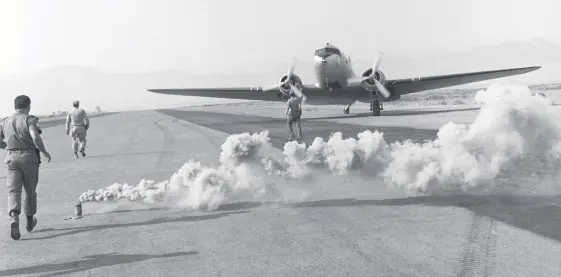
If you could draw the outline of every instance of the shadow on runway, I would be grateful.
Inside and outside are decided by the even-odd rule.
[[[157,111],[164,114],[177,118],[189,121],[193,123],[200,124],[197,119],[192,117],[205,117],[204,126],[209,125],[213,127],[226,126],[230,125],[233,123],[241,125],[249,125],[256,124],[265,125],[279,123],[286,124],[286,118],[275,118],[263,116],[251,115],[230,114],[226,113],[201,111],[163,109]],[[481,108],[463,108],[459,109],[450,109],[428,110],[417,109],[415,110],[398,110],[382,111],[381,116],[404,116],[417,115],[432,114],[467,111],[478,110]],[[339,115],[320,117],[309,117],[303,116],[302,122],[318,120],[333,119],[358,118],[373,117],[371,112],[365,112],[367,113],[362,113],[346,115]]]
[[[265,206],[275,202],[252,202],[246,201],[248,202],[243,202],[229,203],[220,205],[217,211],[234,211],[251,209],[256,208],[263,206]]]
[[[449,207],[449,206],[466,208],[480,215],[486,216],[513,226],[559,241],[561,241],[561,205],[561,197],[546,196],[512,195],[506,195],[464,195],[442,196],[424,196],[396,199],[374,200],[365,200],[347,199],[329,200],[309,202],[293,205],[293,207],[321,207],[380,206],[428,205],[432,206]]]
[[[383,206],[427,205],[441,207],[459,207],[468,209],[479,215],[488,217],[505,223],[561,242],[561,196],[511,195],[504,194],[496,195],[455,194],[455,195],[423,196],[393,199],[373,200],[358,200],[354,198],[324,200],[296,203],[250,202],[241,202],[222,205],[218,210],[225,211],[245,210],[263,206],[274,206],[286,208],[315,208],[338,207]]]
[[[86,159],[107,158],[115,157],[130,156],[149,155],[154,154],[171,153],[175,151],[149,151],[147,152],[128,153],[120,154],[101,155],[87,156]]]
[[[235,115],[223,113],[195,111],[175,110],[158,110],[160,113],[196,124],[202,126],[227,133],[232,134],[239,134],[245,132],[260,132],[265,130],[269,130],[269,136],[274,146],[282,150],[287,140],[288,133],[285,119],[251,115]],[[304,124],[303,128],[304,138],[304,142],[310,145],[316,137],[328,138],[334,132],[341,132],[346,136],[355,136],[360,132],[367,130],[377,130],[384,133],[385,140],[389,143],[398,140],[410,139],[416,142],[435,138],[437,130],[425,130],[406,127],[384,126],[368,126],[345,123],[317,120],[310,124]]]
[[[481,108],[463,108],[461,109],[452,109],[430,110],[422,110],[418,109],[414,110],[398,110],[382,111],[380,116],[400,116],[421,115],[428,114],[447,113],[452,112],[467,111],[478,110]],[[373,117],[371,111],[366,113],[362,113],[349,115],[342,115],[321,117],[317,117],[305,118],[301,120],[303,121],[313,120],[332,119],[358,118]]]
[[[122,210],[118,210],[105,212],[93,213],[89,213],[89,215],[109,214],[118,214],[122,213],[139,212],[158,211],[168,211],[172,209],[168,207],[155,207],[153,208],[136,209]]]
[[[40,237],[22,238],[21,240],[31,241],[36,240],[40,240],[49,239],[93,231],[100,230],[119,228],[125,228],[130,227],[152,225],[156,225],[168,223],[189,222],[203,221],[208,220],[216,219],[235,214],[244,214],[249,212],[247,211],[237,211],[235,212],[231,212],[198,216],[188,216],[176,218],[159,218],[147,221],[141,222],[124,223],[112,224],[107,224],[94,226],[76,227],[72,228],[52,229],[43,230],[48,232],[57,231],[65,231],[67,232]]]
[[[53,276],[58,276],[76,273],[86,271],[93,269],[111,266],[128,264],[136,262],[141,262],[152,259],[182,257],[200,254],[196,251],[190,251],[188,252],[177,252],[158,255],[134,254],[119,254],[111,253],[85,256],[80,260],[62,263],[58,263],[46,264],[14,269],[0,270],[0,276],[29,275],[34,274],[43,273],[42,277]]]

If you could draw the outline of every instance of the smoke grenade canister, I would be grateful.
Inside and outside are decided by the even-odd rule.
[[[82,216],[82,205],[81,203],[77,203],[76,205],[75,203],[75,216]]]

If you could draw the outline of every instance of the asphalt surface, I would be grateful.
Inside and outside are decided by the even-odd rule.
[[[244,199],[227,202],[214,212],[191,211],[171,206],[122,203],[85,204],[83,220],[63,220],[72,213],[77,197],[86,190],[105,187],[116,182],[134,185],[141,179],[166,180],[191,158],[206,164],[216,164],[220,153],[220,146],[230,133],[269,131],[273,144],[280,148],[287,139],[285,120],[249,115],[245,116],[180,110],[162,110],[113,114],[93,119],[89,135],[88,159],[72,160],[70,139],[64,136],[64,126],[56,125],[46,129],[43,135],[54,162],[42,164],[39,194],[39,224],[33,233],[26,233],[22,224],[22,240],[11,241],[7,224],[0,226],[0,276],[386,276],[560,276],[561,272],[557,258],[561,253],[558,217],[561,212],[554,196],[496,194],[492,195],[452,195],[407,197],[386,187],[381,180],[355,177],[339,178],[325,175],[319,184],[304,182],[300,186],[313,192],[309,199],[283,203],[281,199],[271,202]],[[383,131],[387,141],[410,139],[417,141],[434,138],[437,131],[344,124],[315,119],[303,122],[305,141],[310,143],[316,135],[326,138],[334,131],[342,131],[345,136],[353,136],[366,129]],[[0,194],[0,212],[6,214],[6,193],[4,189]]]
[[[515,190],[510,189],[507,191],[495,192],[491,195],[466,195],[428,196],[411,197],[400,199],[364,201],[353,199],[336,200],[316,203],[317,205],[336,206],[348,206],[379,205],[386,203],[390,205],[426,205],[444,207],[460,207],[472,211],[471,224],[467,229],[467,236],[462,248],[462,252],[456,272],[459,276],[490,276],[492,270],[497,244],[495,230],[498,221],[527,230],[545,237],[561,242],[561,221],[549,219],[561,216],[561,198],[556,195],[527,195],[528,191],[522,191],[522,195]],[[192,111],[181,109],[166,109],[159,112],[206,127],[232,134],[244,131],[251,132],[259,132],[268,129],[272,144],[281,149],[285,145],[288,130],[284,119],[262,116],[220,113],[216,112]],[[340,118],[344,116],[330,116],[330,117],[302,119],[304,142],[310,145],[315,137],[322,137],[326,140],[331,133],[339,131],[346,137],[355,137],[358,133],[368,129],[372,131],[377,130],[384,133],[384,138],[388,143],[409,140],[416,142],[435,139],[437,131],[404,127],[368,126],[334,122],[328,120]],[[528,166],[517,174],[518,179],[498,180],[503,187],[515,188],[519,182],[538,182],[543,180],[534,178],[530,179],[523,175],[542,165],[533,164]],[[404,113],[393,111],[398,117],[408,113]],[[363,114],[358,114],[353,117],[363,117]],[[460,109],[459,111],[470,110],[474,109]],[[418,115],[424,114],[421,110]]]

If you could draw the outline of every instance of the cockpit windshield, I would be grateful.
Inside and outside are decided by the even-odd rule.
[[[339,49],[330,47],[327,47],[323,48],[316,50],[315,55],[322,58],[326,58],[331,55],[334,54],[341,55],[341,53]]]

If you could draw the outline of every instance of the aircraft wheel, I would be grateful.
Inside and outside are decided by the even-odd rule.
[[[372,112],[373,116],[380,116],[381,114],[381,109],[380,105],[378,101],[377,100],[374,104],[373,102],[372,108]]]
[[[350,108],[345,108],[343,112],[344,112],[344,114],[348,115],[350,112]]]

